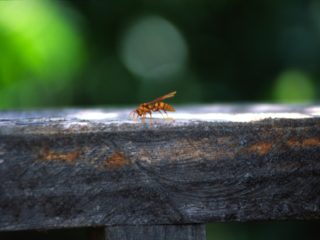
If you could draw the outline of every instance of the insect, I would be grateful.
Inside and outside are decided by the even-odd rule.
[[[175,96],[176,92],[177,91],[174,91],[167,94],[152,101],[145,103],[140,104],[137,108],[130,113],[130,114],[134,120],[140,117],[143,123],[145,120],[148,113],[150,115],[150,119],[152,119],[152,112],[158,112],[162,114],[162,110],[166,115],[168,110],[168,112],[174,112],[175,110],[172,106],[168,104],[163,102],[164,99],[170,98]]]

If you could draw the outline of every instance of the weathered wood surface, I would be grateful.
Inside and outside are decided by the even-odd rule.
[[[147,240],[206,240],[206,232],[204,224],[195,224],[193,225],[149,225],[127,226],[114,226],[106,228],[105,233],[106,240],[142,240],[140,239]]]
[[[74,110],[30,112],[1,112],[0,118],[0,230],[35,229],[45,229],[67,227],[154,224],[178,224],[201,223],[216,221],[238,221],[280,219],[320,219],[320,106],[219,105],[215,106],[198,106],[177,108],[177,114],[171,114],[175,121],[156,119],[152,125],[148,123],[133,122],[128,119],[129,110],[108,109],[104,110]]]

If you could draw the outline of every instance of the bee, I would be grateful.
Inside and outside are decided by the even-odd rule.
[[[140,104],[137,108],[130,113],[130,115],[134,120],[140,117],[143,123],[145,120],[148,113],[150,115],[150,119],[152,119],[152,112],[159,112],[163,117],[162,110],[166,115],[168,111],[169,112],[174,112],[175,110],[172,106],[168,104],[163,102],[164,99],[170,98],[175,96],[176,92],[177,91],[174,91],[167,94],[152,101],[145,103]]]

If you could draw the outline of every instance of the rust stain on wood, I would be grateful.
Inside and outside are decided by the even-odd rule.
[[[303,140],[302,145],[305,146],[320,146],[320,138],[311,138]]]
[[[320,138],[309,138],[300,140],[296,139],[292,139],[288,140],[287,144],[291,147],[313,147],[320,146]]]
[[[40,154],[40,158],[41,160],[50,161],[62,161],[70,164],[74,163],[76,159],[80,156],[81,151],[77,150],[68,152],[59,152],[51,151],[47,149],[46,149]]]
[[[124,155],[123,153],[119,152],[115,152],[108,158],[107,158],[104,165],[109,168],[120,168],[124,166],[129,164],[130,162]]]
[[[268,142],[261,142],[254,144],[245,149],[246,151],[251,152],[258,153],[260,155],[265,155],[271,150],[272,146],[272,144]]]

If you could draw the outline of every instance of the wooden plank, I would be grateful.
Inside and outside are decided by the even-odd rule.
[[[140,239],[149,240],[206,240],[206,230],[204,224],[195,224],[193,225],[149,225],[127,226],[114,226],[106,228],[105,233],[106,240],[142,240]]]
[[[28,112],[1,112],[0,119],[0,230],[39,229],[92,226],[156,224],[179,224],[202,223],[216,221],[238,221],[280,219],[320,219],[320,107],[314,106],[225,105],[223,106],[196,106],[177,109],[174,121],[155,119],[152,124],[131,121],[127,119],[129,110],[75,110]]]

